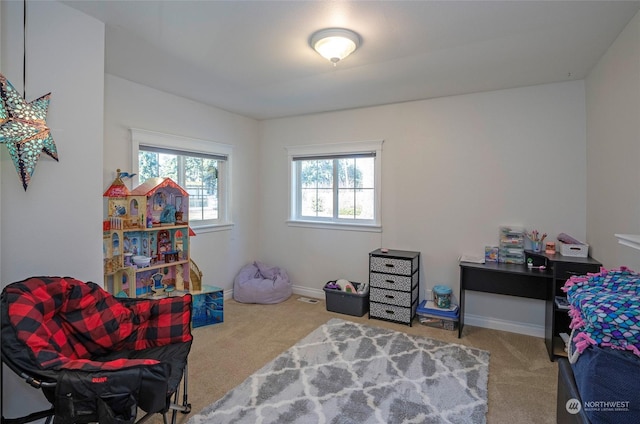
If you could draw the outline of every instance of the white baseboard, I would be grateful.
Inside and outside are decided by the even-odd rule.
[[[319,299],[325,299],[325,294],[324,290],[320,289],[311,288],[302,286],[293,285],[292,288],[294,294],[302,295],[308,297]]]
[[[501,319],[469,314],[465,314],[464,319],[464,324],[485,328],[517,333],[541,338],[545,338],[545,330],[544,326],[520,322],[503,320]]]
[[[501,319],[470,314],[465,314],[465,325],[470,325],[485,328],[510,332],[542,338],[544,338],[545,332],[544,326],[520,322],[503,320]],[[292,288],[294,294],[317,299],[325,300],[325,292],[321,289],[311,288],[303,286],[293,285]],[[224,290],[224,298],[228,299],[233,297],[233,289]]]
[[[325,299],[325,292],[321,289],[316,289],[300,286],[293,285],[292,288],[294,294],[302,295],[308,297],[319,299]],[[224,290],[224,299],[229,299],[233,298],[233,288]]]

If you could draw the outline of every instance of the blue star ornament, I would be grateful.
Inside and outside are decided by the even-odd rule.
[[[41,152],[44,152],[52,158],[58,161],[57,149],[46,123],[46,118],[50,101],[50,93],[30,102],[26,102],[25,100],[4,76],[0,73],[0,143],[6,144],[9,152],[23,185],[26,190],[33,174]]]

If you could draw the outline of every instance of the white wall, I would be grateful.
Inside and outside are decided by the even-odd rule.
[[[261,123],[260,153],[262,166],[259,177],[262,182],[260,236],[263,259],[285,266],[297,286],[317,291],[329,279],[342,278],[364,281],[368,278],[368,253],[379,246],[422,252],[422,288],[445,283],[459,290],[458,256],[462,254],[483,254],[484,245],[498,243],[498,226],[508,224],[536,228],[550,234],[552,240],[561,231],[585,240],[586,216],[586,151],[584,86],[582,81],[576,81],[307,116],[265,121]],[[347,232],[289,227],[286,223],[288,198],[286,152],[284,146],[355,141],[384,138],[382,172],[382,233]],[[539,301],[469,292],[466,305],[470,323],[521,331],[542,336],[544,322],[544,303]]]
[[[104,76],[104,24],[57,2],[28,2],[27,100],[53,92],[48,120],[61,157],[59,163],[42,155],[29,189],[24,192],[5,147],[0,147],[0,276],[2,285],[33,275],[71,275],[83,280],[102,281],[101,241],[102,192],[113,179],[115,168],[129,169],[131,162],[128,128],[135,127],[211,140],[234,145],[233,230],[202,234],[193,239],[193,256],[204,272],[206,282],[228,288],[239,267],[255,258],[286,267],[298,289],[322,295],[320,289],[327,280],[339,277],[366,281],[369,251],[381,246],[422,251],[423,288],[442,282],[458,289],[458,254],[480,252],[485,244],[496,244],[499,224],[519,224],[555,235],[563,231],[590,242],[595,257],[610,267],[625,264],[640,268],[637,255],[616,244],[613,233],[640,233],[639,153],[640,145],[640,19],[637,15],[591,73],[585,85],[578,81],[269,121],[261,123],[110,76]],[[372,233],[292,228],[285,224],[288,202],[285,146],[383,139],[383,233]],[[539,333],[543,323],[542,302],[506,297],[469,293],[467,311],[478,324]],[[0,2],[0,71],[22,91],[22,2]],[[11,417],[45,405],[39,392],[26,387],[9,372],[4,372],[3,413]]]
[[[640,234],[640,38],[640,14],[636,14],[589,75],[586,81],[587,119],[587,232],[589,241],[593,246],[593,253],[608,268],[617,268],[624,265],[640,272],[640,252],[618,244],[614,233]]]
[[[132,169],[132,153],[129,128],[137,128],[233,145],[231,185],[232,193],[231,205],[233,228],[223,231],[203,233],[196,230],[197,236],[191,239],[191,256],[203,273],[203,283],[220,287],[227,290],[232,288],[235,275],[242,266],[257,259],[258,246],[256,242],[259,211],[256,200],[258,189],[258,125],[257,121],[137,84],[112,75],[106,75],[105,104],[105,141],[104,166],[102,178],[103,191],[112,183],[118,168],[128,171]]]
[[[24,190],[6,148],[0,147],[2,209],[0,224],[2,235],[0,242],[2,285],[36,275],[68,275],[87,281],[102,281],[101,235],[96,223],[101,221],[102,207],[98,194],[102,189],[104,54],[104,24],[58,2],[27,2],[27,55],[26,98],[30,101],[47,93],[52,93],[47,121],[58,149],[60,161],[56,162],[44,154],[40,157],[28,190]],[[23,2],[4,1],[0,3],[2,40],[2,72],[21,93],[23,88],[22,73],[23,43],[22,32]],[[3,393],[3,413],[9,417],[33,411],[39,406],[48,406],[40,392],[30,388],[5,369]]]

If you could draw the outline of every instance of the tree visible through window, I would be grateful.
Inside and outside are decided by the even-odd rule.
[[[141,146],[139,153],[139,169],[140,181],[144,181],[149,178],[156,177],[171,178],[189,193],[189,220],[194,221],[217,220],[219,216],[218,171],[219,161],[214,159],[190,156],[183,154],[171,154],[145,150],[146,146]]]
[[[375,193],[374,180],[374,157],[359,157],[327,160],[299,160],[301,189],[301,200],[300,217],[309,217],[307,216],[356,220],[374,220],[374,197]]]
[[[131,134],[135,171],[140,184],[150,178],[159,177],[164,178],[169,177],[189,193],[188,214],[190,225],[203,231],[216,231],[225,229],[233,225],[230,219],[231,214],[229,202],[231,184],[229,171],[231,166],[232,146],[212,141],[131,128]]]
[[[379,192],[381,149],[382,142],[361,142],[322,146],[302,146],[288,148],[291,167],[291,207],[290,216],[292,222],[315,222],[327,224],[379,226]]]

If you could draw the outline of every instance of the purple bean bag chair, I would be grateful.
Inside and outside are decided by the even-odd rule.
[[[274,304],[284,301],[290,297],[292,293],[292,287],[287,272],[279,267],[271,266],[256,261],[243,267],[235,278],[234,283],[233,297],[237,301],[243,303]]]

